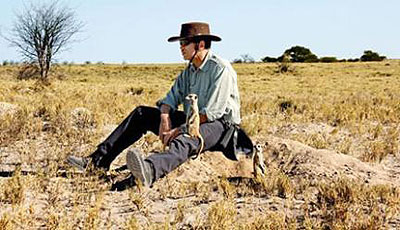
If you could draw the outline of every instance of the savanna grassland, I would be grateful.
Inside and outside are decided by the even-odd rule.
[[[77,173],[64,162],[69,154],[84,156],[90,154],[115,126],[138,105],[154,105],[166,92],[185,65],[66,65],[54,66],[49,83],[35,80],[17,80],[19,66],[0,66],[0,229],[392,229],[400,229],[400,135],[400,60],[389,60],[381,62],[290,64],[288,72],[281,72],[281,66],[274,64],[235,64],[241,96],[242,126],[254,140],[265,145],[265,155],[268,171],[264,179],[252,179],[250,159],[243,159],[238,163],[227,160],[219,153],[205,153],[199,159],[188,162],[166,177],[161,179],[150,190],[138,186],[130,187],[129,172],[122,167],[125,163],[124,153],[113,163],[111,171],[106,176]],[[148,133],[132,147],[140,148],[146,153],[160,151],[161,143],[154,134]]]

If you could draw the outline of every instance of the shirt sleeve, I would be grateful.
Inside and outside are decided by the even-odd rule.
[[[200,113],[206,114],[209,121],[213,121],[222,117],[225,113],[228,105],[228,101],[231,95],[233,84],[234,83],[233,78],[233,73],[229,71],[225,66],[217,73],[213,83],[210,88],[209,95],[209,99],[206,105]]]
[[[164,104],[169,105],[172,111],[176,110],[178,107],[183,101],[185,89],[184,79],[183,72],[182,72],[175,81],[173,85],[167,94],[164,98],[157,101],[156,105],[160,108],[162,104]]]

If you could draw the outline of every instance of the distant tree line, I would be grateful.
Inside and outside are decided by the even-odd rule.
[[[294,46],[284,51],[285,52],[281,56],[277,57],[271,57],[267,56],[261,59],[262,62],[281,62],[286,55],[288,57],[290,62],[308,63],[317,62],[329,63],[336,62],[353,62],[364,61],[362,62],[371,61],[381,61],[387,58],[385,56],[381,56],[376,52],[369,50],[364,51],[364,54],[360,58],[350,59],[340,59],[340,60],[335,57],[323,57],[319,58],[314,54],[308,48],[301,46]],[[236,58],[234,61],[235,62]]]
[[[12,65],[19,65],[19,62],[18,62],[11,60],[4,60],[2,63],[3,66]]]

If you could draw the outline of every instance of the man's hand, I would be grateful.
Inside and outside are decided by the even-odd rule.
[[[162,141],[165,145],[169,145],[170,142],[178,136],[181,132],[182,131],[178,128],[175,128],[167,132],[164,132]]]
[[[166,142],[164,142],[165,136],[167,133],[171,131],[171,121],[169,115],[170,114],[161,114],[161,120],[159,130],[159,137],[163,144],[166,144]]]
[[[202,124],[208,121],[208,119],[206,115],[207,114],[202,114],[198,115],[200,116],[200,124]]]

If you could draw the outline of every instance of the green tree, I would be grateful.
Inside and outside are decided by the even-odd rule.
[[[364,53],[360,58],[361,61],[381,61],[387,58],[385,56],[381,56],[376,52],[374,52],[370,50],[366,50],[365,52],[364,50]]]
[[[280,61],[282,61],[284,55],[289,55],[290,61],[293,62],[318,62],[318,57],[310,51],[310,49],[300,46],[294,46],[289,49],[285,50],[284,54],[277,59]]]

